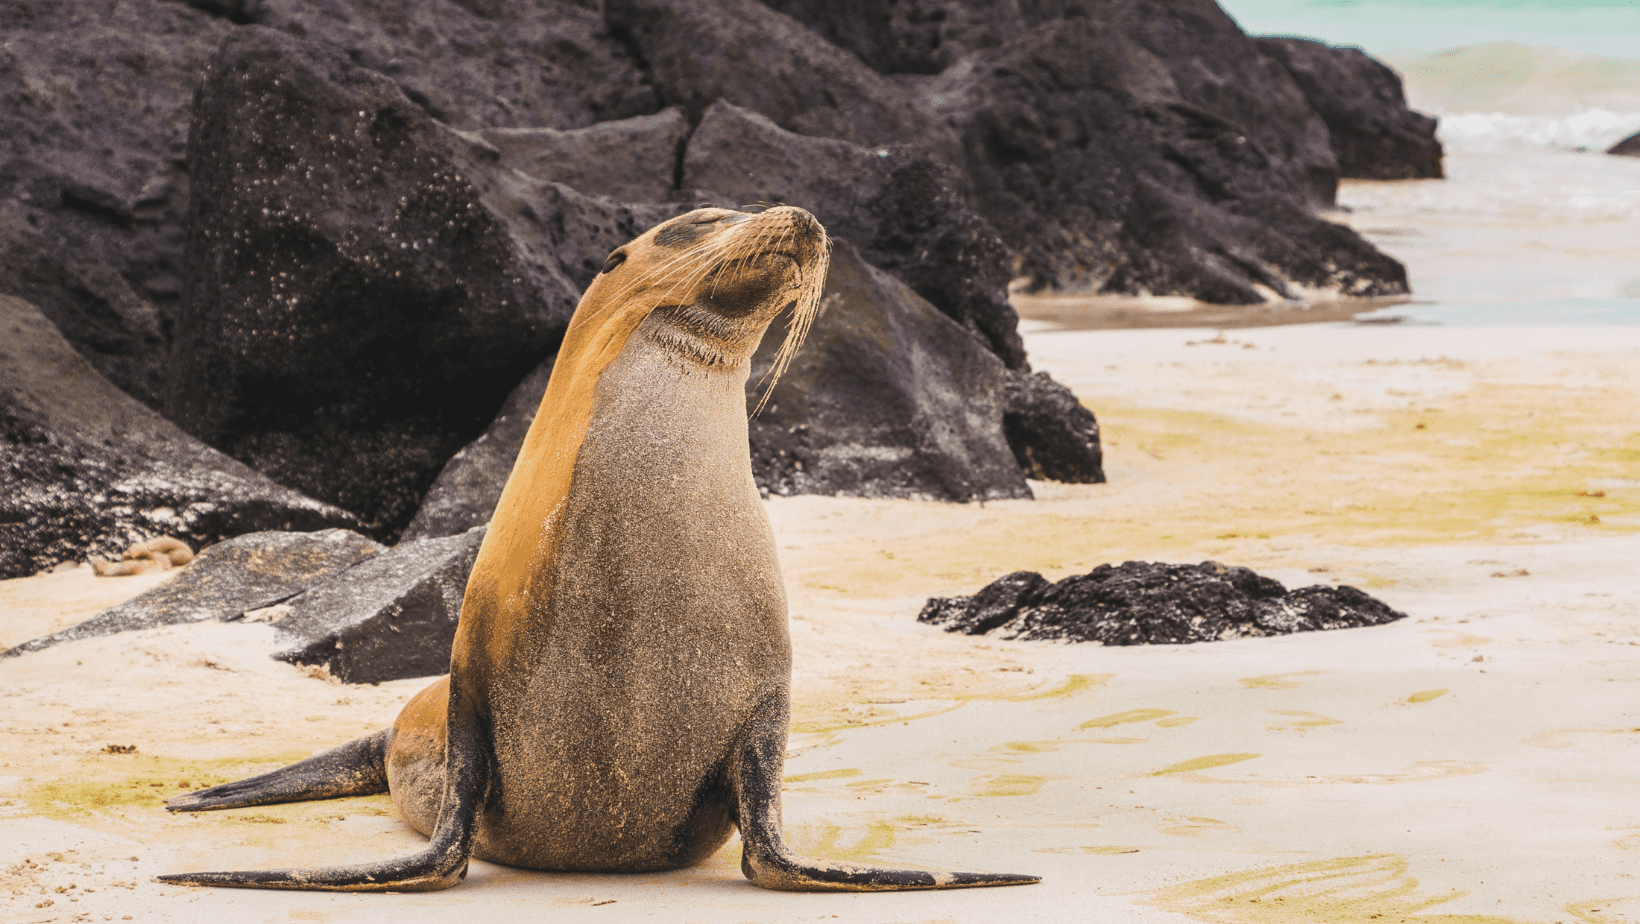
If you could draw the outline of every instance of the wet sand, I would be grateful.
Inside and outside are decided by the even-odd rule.
[[[1036,323],[1026,333],[1032,360],[1072,386],[1101,415],[1109,485],[1034,484],[1039,499],[967,506],[809,497],[769,501],[792,601],[796,708],[786,791],[787,830],[800,850],[889,864],[1041,873],[1043,884],[1011,889],[898,894],[798,895],[757,891],[741,879],[734,842],[697,869],[636,877],[536,873],[477,863],[461,888],[425,896],[174,889],[151,881],[161,871],[361,862],[414,850],[421,841],[380,797],[174,817],[158,808],[162,796],[266,769],[385,725],[424,680],[344,687],[267,658],[275,643],[268,625],[189,625],[69,644],[0,665],[0,919],[22,921],[441,921],[478,916],[495,921],[855,921],[1566,922],[1640,922],[1640,537],[1640,328],[1275,327],[1071,332]],[[1176,647],[1107,648],[955,637],[914,622],[926,596],[967,592],[1022,567],[1057,577],[1126,558],[1247,564],[1292,586],[1334,581],[1362,586],[1410,615],[1388,627]],[[154,583],[71,571],[0,583],[0,645],[66,624]]]

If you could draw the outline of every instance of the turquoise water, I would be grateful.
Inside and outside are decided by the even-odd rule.
[[[1250,33],[1293,35],[1322,39],[1330,43],[1359,46],[1376,55],[1405,54],[1489,42],[1511,41],[1534,45],[1552,45],[1579,51],[1621,57],[1640,57],[1640,4],[1632,0],[1220,0],[1220,5]]]

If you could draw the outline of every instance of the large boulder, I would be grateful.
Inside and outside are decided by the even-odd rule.
[[[272,529],[311,530],[359,525],[350,514],[281,486],[198,441],[119,390],[84,360],[41,313],[20,299],[0,295],[0,578],[23,577],[58,563],[98,555],[115,557],[135,542],[172,534],[197,547],[249,532]]]
[[[152,406],[160,405],[165,330],[180,303],[188,185],[184,159],[189,103],[201,72],[232,24],[171,0],[9,0],[0,18],[4,39],[0,60],[0,244],[0,291],[32,300],[92,364],[118,386]]]
[[[593,5],[565,0],[508,3],[414,0],[385,4],[347,0],[120,0],[10,0],[0,18],[6,41],[0,59],[0,195],[0,225],[26,224],[28,235],[0,227],[0,278],[9,279],[3,290],[31,299],[97,368],[123,389],[154,407],[164,406],[163,370],[170,328],[184,298],[186,231],[190,186],[185,154],[192,97],[218,45],[235,30],[257,22],[329,47],[394,81],[422,112],[460,128],[524,126],[573,129],[659,110],[659,97],[626,44],[609,34]]]
[[[961,150],[949,126],[917,106],[908,92],[796,21],[753,0],[605,0],[603,13],[610,27],[631,40],[650,69],[656,87],[666,102],[682,105],[697,119],[718,98],[761,113],[786,129],[809,135],[838,138],[869,146],[898,142],[915,145],[955,163]]]
[[[784,376],[773,385],[763,410],[750,421],[753,472],[761,488],[777,495],[809,493],[963,501],[1032,496],[1002,432],[1004,365],[973,336],[888,273],[869,265],[846,240],[836,240],[819,316]],[[748,406],[756,407],[783,333],[777,322],[755,356],[748,386]]]
[[[1387,180],[1443,177],[1441,144],[1436,138],[1437,120],[1408,108],[1400,75],[1354,47],[1336,47],[1303,38],[1261,37],[1256,40],[1258,48],[1285,67],[1328,128],[1330,142],[1343,177]]]
[[[267,26],[342,51],[353,63],[388,77],[426,114],[458,128],[470,130],[491,127],[543,127],[570,129],[654,112],[662,107],[641,63],[624,42],[608,33],[594,3],[571,0],[397,0],[386,4],[370,0],[230,0],[242,12],[239,21]],[[196,5],[214,4],[220,0],[196,0]]]
[[[307,533],[272,531],[248,534],[206,548],[183,571],[165,583],[64,630],[26,642],[4,652],[2,656],[14,656],[73,640],[205,620],[237,620],[247,612],[269,608],[383,553],[383,547],[356,533],[341,528]]]
[[[981,338],[1011,369],[1025,366],[1025,351],[1017,330],[1018,318],[1007,297],[1010,262],[1008,250],[989,223],[968,205],[960,190],[965,181],[955,169],[906,145],[870,148],[835,138],[818,138],[787,131],[760,114],[720,99],[706,110],[684,153],[681,185],[693,195],[733,208],[759,202],[798,205],[814,213],[831,234],[854,242],[868,262],[893,273],[931,303]]]
[[[676,207],[637,211],[526,176],[501,164],[501,152],[477,136],[455,132],[431,120],[385,76],[354,66],[341,51],[249,25],[226,40],[199,90],[189,148],[191,180],[188,296],[176,326],[166,411],[189,431],[280,481],[360,514],[372,535],[389,540],[408,522],[443,462],[482,429],[513,384],[557,346],[582,289],[611,249]]]
[[[451,650],[467,580],[485,533],[482,527],[455,536],[403,543],[293,597],[278,606],[245,617],[269,621],[291,645],[273,656],[291,663],[321,666],[345,683],[373,683],[449,672]]]
[[[1055,381],[1045,372],[1010,370],[1004,382],[1004,432],[1016,460],[1027,478],[1074,483],[1105,483],[1099,427],[1094,413],[1083,405],[1067,387]]]
[[[923,85],[923,99],[959,128],[978,204],[1020,258],[1019,271],[1036,286],[1128,293],[1183,294],[1218,303],[1246,304],[1299,295],[1305,286],[1359,296],[1405,293],[1405,269],[1349,229],[1316,217],[1313,208],[1332,201],[1339,173],[1325,129],[1285,70],[1261,52],[1210,0],[1191,0],[1159,14],[1136,4],[1102,3],[1086,17],[1051,20],[1006,44],[977,53]]]
[[[1074,575],[1052,584],[1033,571],[1008,574],[970,596],[929,599],[918,621],[971,635],[993,634],[1001,638],[1102,643],[1106,645],[1177,644],[1381,625],[1406,616],[1355,587],[1317,585],[1290,591],[1279,582],[1244,568],[1206,562],[1196,565],[1130,561],[1117,566],[1102,564],[1086,575]]]

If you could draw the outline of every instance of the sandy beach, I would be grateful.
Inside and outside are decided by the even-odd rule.
[[[735,841],[702,867],[662,875],[600,876],[535,873],[476,863],[463,887],[430,895],[341,895],[179,889],[151,881],[162,871],[358,862],[412,850],[420,840],[381,797],[172,818],[159,807],[163,796],[264,770],[385,725],[423,680],[345,687],[269,659],[270,626],[202,624],[82,641],[0,664],[0,902],[11,921],[439,921],[479,914],[492,920],[837,921],[1640,921],[1640,630],[1633,567],[1640,523],[1640,328],[1305,325],[1251,329],[1069,330],[1027,321],[1030,355],[1101,413],[1109,485],[1033,484],[1038,499],[971,506],[813,497],[771,499],[792,606],[797,675],[785,812],[790,839],[803,850],[882,863],[1040,873],[1041,885],[1000,890],[833,896],[765,893],[742,880]],[[915,623],[925,597],[970,592],[1006,572],[1031,568],[1054,578],[1129,559],[1249,565],[1294,587],[1335,581],[1363,587],[1409,615],[1386,627],[1175,647],[1105,648],[956,637]],[[0,583],[0,643],[15,644],[152,586],[160,577],[97,579],[84,568]]]

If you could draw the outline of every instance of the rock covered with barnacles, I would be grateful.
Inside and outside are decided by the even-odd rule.
[[[1248,569],[1210,561],[1195,565],[1129,561],[1119,565],[1102,564],[1091,572],[1051,583],[1036,572],[1020,571],[1002,577],[971,596],[929,599],[918,621],[971,635],[991,634],[1008,639],[1090,641],[1108,645],[1175,644],[1380,625],[1406,616],[1355,587],[1318,585],[1294,590]]]

